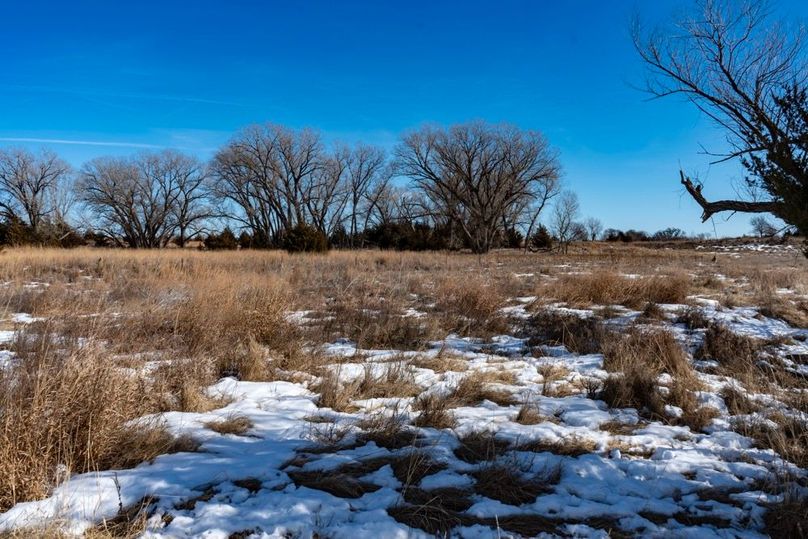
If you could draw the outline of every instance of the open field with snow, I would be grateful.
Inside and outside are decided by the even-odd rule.
[[[103,251],[11,250],[0,253],[0,343],[0,537],[52,536],[261,538],[496,537],[805,537],[808,490],[808,263],[797,250],[756,248],[672,250],[605,244],[566,256],[508,251],[486,255],[356,252],[293,256],[276,252]]]

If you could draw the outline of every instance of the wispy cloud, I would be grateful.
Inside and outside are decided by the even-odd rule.
[[[37,85],[0,84],[0,88],[4,88],[32,92],[37,92],[70,94],[85,97],[108,97],[124,99],[178,102],[225,106],[244,107],[244,104],[225,100],[220,100],[189,96],[162,94],[119,92],[110,92],[78,88],[41,86]]]
[[[26,137],[0,137],[0,142],[30,143],[49,144],[79,145],[88,146],[113,147],[135,148],[148,149],[156,149],[163,148],[163,146],[153,144],[119,141],[99,141],[87,140],[61,139]]]

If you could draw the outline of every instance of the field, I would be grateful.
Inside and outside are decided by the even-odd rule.
[[[436,253],[350,252],[294,256],[272,251],[233,252],[15,249],[0,252],[2,313],[0,390],[0,536],[204,537],[530,537],[540,535],[570,537],[805,537],[808,472],[808,261],[794,248],[765,246],[650,248],[592,242],[565,255],[501,251],[482,256]]]

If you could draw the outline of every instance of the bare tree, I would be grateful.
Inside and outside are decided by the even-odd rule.
[[[280,188],[282,196],[281,203],[286,208],[285,228],[310,222],[307,210],[312,209],[312,200],[327,196],[329,189],[322,191],[322,183],[333,179],[333,175],[321,174],[322,168],[326,166],[322,143],[319,135],[311,130],[295,131],[278,125],[269,125],[265,128],[268,135],[275,139],[275,151],[271,155],[274,160],[274,171],[276,175],[276,185]],[[328,211],[320,207],[318,212]]]
[[[403,190],[395,186],[389,181],[385,181],[377,184],[368,192],[365,198],[366,209],[365,212],[366,223],[364,227],[366,230],[371,223],[376,226],[389,224],[397,220],[399,214],[398,209],[399,202],[404,197]]]
[[[526,201],[525,208],[521,213],[528,215],[527,225],[525,234],[525,238],[532,237],[535,227],[548,204],[561,192],[561,188],[560,173],[553,176],[549,176],[534,186],[534,195],[531,199]],[[524,251],[527,252],[529,243],[525,241]]]
[[[730,200],[708,201],[702,193],[702,187],[680,172],[680,182],[703,210],[702,221],[724,211],[761,213],[772,212],[804,233],[808,232],[808,111],[805,85],[808,72],[804,44],[805,28],[794,29],[782,24],[770,24],[771,6],[766,1],[699,0],[696,13],[679,21],[677,28],[646,33],[637,22],[632,31],[635,47],[651,71],[646,90],[656,97],[681,95],[725,129],[731,150],[716,156],[723,160],[739,158],[750,173],[749,183],[761,187],[767,198],[763,200]]]
[[[557,182],[560,170],[555,153],[541,134],[531,131],[522,131],[512,126],[476,122],[454,126],[448,129],[424,128],[405,137],[396,150],[397,169],[412,180],[414,188],[423,193],[433,212],[444,217],[461,230],[475,253],[485,253],[490,249],[501,230],[503,219],[512,209],[530,201],[539,201],[549,182]]]
[[[601,235],[603,231],[603,226],[602,222],[598,219],[593,217],[589,217],[582,223],[586,229],[586,234],[587,238],[591,241],[596,241]]]
[[[750,223],[754,233],[760,237],[767,237],[774,236],[779,230],[763,216],[756,216],[751,219]]]
[[[43,223],[47,220],[59,220],[65,218],[67,207],[59,204],[60,198],[71,172],[70,166],[53,153],[46,150],[37,155],[22,149],[0,150],[0,211],[5,219],[18,220],[30,226],[34,234],[40,234]]]
[[[139,248],[154,248],[165,247],[179,229],[182,220],[184,240],[188,230],[203,218],[201,190],[203,179],[201,167],[195,160],[170,151],[158,153],[149,153],[126,159],[117,158],[98,158],[86,164],[82,169],[78,186],[79,197],[95,217],[95,227],[118,243]]]
[[[288,215],[281,199],[281,188],[277,185],[276,138],[272,132],[259,126],[252,126],[243,130],[215,155],[211,167],[213,176],[212,187],[215,198],[219,204],[219,215],[233,220],[249,230],[256,246],[267,246],[279,230],[288,226]]]
[[[352,175],[353,151],[343,147],[328,153],[316,132],[309,130],[296,131],[278,125],[268,124],[245,128],[217,153],[212,163],[213,191],[221,207],[220,213],[231,218],[250,230],[258,245],[269,245],[279,234],[300,224],[311,225],[328,236],[345,221],[345,211],[356,211],[352,203],[353,179]]]
[[[168,198],[173,200],[170,218],[176,228],[176,242],[178,246],[184,247],[188,241],[197,237],[204,230],[203,223],[214,215],[209,205],[209,195],[207,183],[208,176],[206,167],[196,158],[172,151],[166,151],[152,158],[156,160],[156,171],[158,176],[155,180],[160,181],[161,177],[168,187]]]
[[[356,247],[355,242],[361,226],[363,230],[366,229],[372,213],[389,180],[389,170],[386,166],[385,151],[377,147],[360,144],[351,151],[347,163],[348,198],[349,226],[349,235],[351,239],[351,246]]]
[[[312,177],[313,180],[305,196],[307,215],[312,225],[328,237],[343,223],[345,217],[344,213],[349,197],[346,175],[350,154],[349,150],[342,148],[330,155],[324,156],[322,163]]]
[[[566,254],[569,248],[569,244],[577,239],[582,233],[585,234],[583,227],[576,221],[579,211],[579,204],[577,195],[571,191],[564,191],[557,199],[553,208],[551,227],[552,232],[556,239],[559,245],[559,250]]]

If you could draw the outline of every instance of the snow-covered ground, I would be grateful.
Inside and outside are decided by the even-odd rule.
[[[461,507],[438,506],[443,518],[453,519],[452,537],[554,536],[609,537],[611,533],[657,537],[762,537],[762,518],[768,504],[779,499],[764,486],[776,468],[804,478],[807,474],[769,449],[755,448],[752,440],[732,430],[732,420],[719,391],[733,380],[704,371],[697,375],[707,389],[698,393],[700,401],[720,411],[703,432],[641,417],[635,409],[613,409],[586,394],[587,383],[607,378],[601,354],[575,355],[561,346],[532,347],[523,339],[503,334],[485,342],[451,335],[425,351],[359,350],[346,339],[324,346],[333,373],[346,385],[401,361],[423,394],[444,395],[473,373],[500,373],[491,386],[512,395],[514,404],[498,404],[489,400],[452,409],[457,424],[449,430],[411,426],[420,413],[413,408],[414,397],[376,398],[355,401],[355,411],[343,412],[319,407],[314,382],[247,382],[226,378],[208,389],[211,395],[228,397],[231,404],[208,413],[171,412],[143,420],[161,420],[174,435],[189,435],[201,444],[197,452],[163,455],[133,469],[81,474],[71,478],[43,500],[18,504],[0,516],[0,530],[34,528],[56,522],[67,532],[78,534],[149,497],[149,516],[145,537],[331,537],[335,538],[430,537],[434,535],[393,518],[423,510],[423,521],[434,517],[427,505],[413,502],[412,492],[461,492]],[[714,302],[702,301],[701,314],[739,333],[763,339],[790,338],[778,351],[783,357],[808,358],[807,331],[763,316],[751,308],[719,309]],[[513,504],[486,496],[475,478],[480,469],[501,464],[528,482],[544,477],[545,487],[525,503]],[[487,432],[497,440],[496,456],[472,463],[458,451],[463,437]],[[382,416],[399,426],[413,441],[402,447],[382,447],[368,433]],[[704,332],[673,323],[674,315],[685,306],[664,305],[668,328],[692,350]],[[245,416],[252,425],[243,435],[218,434],[207,426],[211,421]],[[441,372],[409,364],[414,360],[448,356],[463,368]],[[423,477],[402,477],[397,465],[413,457],[431,463]],[[530,296],[505,309],[514,322],[526,319]],[[540,419],[533,425],[515,421],[524,402],[535,408]],[[623,309],[610,324],[628,324],[640,314]],[[310,321],[311,311],[290,313],[288,319],[301,323]],[[567,314],[590,317],[593,311],[555,308]],[[806,365],[791,360],[792,371],[807,376]],[[15,323],[29,322],[25,315],[13,315]]]

